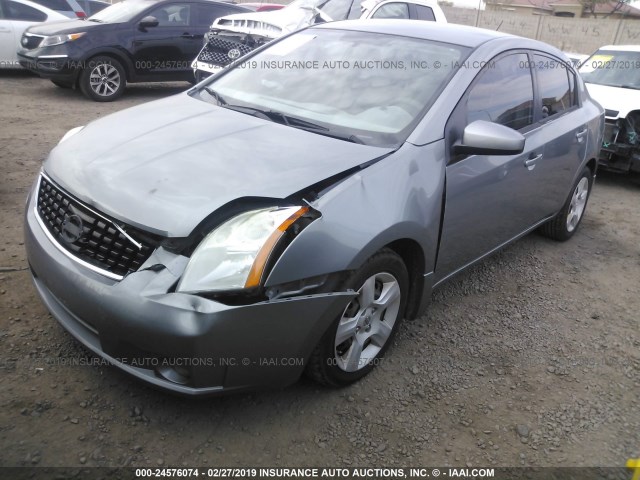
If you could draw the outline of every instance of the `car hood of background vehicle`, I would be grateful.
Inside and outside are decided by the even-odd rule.
[[[167,236],[183,237],[189,235],[202,220],[218,208],[235,199],[243,197],[284,198],[320,181],[388,153],[393,149],[361,145],[304,131],[226,109],[181,94],[119,112],[93,122],[54,148],[44,164],[44,171],[65,189],[88,204],[129,224]]]
[[[40,25],[30,27],[28,31],[35,34],[48,36],[73,33],[86,32],[96,28],[104,27],[111,24],[93,22],[85,20],[62,20],[60,21],[44,23]]]
[[[616,116],[607,115],[607,117],[615,119],[620,118],[625,118],[632,110],[640,110],[640,90],[634,89],[615,87],[590,83],[586,83],[587,89],[591,97],[599,103],[605,109],[619,112]]]

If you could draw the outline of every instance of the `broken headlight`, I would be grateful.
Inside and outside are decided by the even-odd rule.
[[[274,207],[251,211],[235,216],[208,234],[195,250],[177,287],[177,291],[188,293],[223,291],[250,288],[259,286],[267,263],[272,252],[278,241],[291,225],[309,210],[308,207]]]

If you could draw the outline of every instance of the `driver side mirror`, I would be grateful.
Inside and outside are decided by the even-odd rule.
[[[152,16],[147,16],[143,18],[142,18],[138,25],[141,30],[145,31],[146,28],[156,27],[160,24],[157,18]]]
[[[480,155],[515,155],[523,152],[526,138],[518,132],[506,126],[483,120],[477,120],[466,126],[462,134],[462,139],[453,146],[453,151],[457,154]]]

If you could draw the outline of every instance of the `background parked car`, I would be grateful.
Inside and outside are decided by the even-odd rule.
[[[87,97],[97,101],[113,101],[123,93],[126,82],[193,80],[193,73],[190,69],[190,63],[202,46],[204,36],[213,20],[220,16],[236,12],[247,12],[244,8],[233,4],[204,0],[187,0],[183,1],[165,0],[136,0],[113,4],[85,21],[75,21],[29,29],[23,36],[22,47],[18,54],[22,65],[43,77],[51,79],[56,85],[69,87],[78,86]]]
[[[21,68],[16,51],[20,48],[20,43],[23,32],[30,26],[46,22],[65,20],[67,17],[48,8],[42,6],[29,0],[0,0],[0,68],[12,69],[13,68]]]
[[[111,5],[110,3],[98,0],[77,0],[77,1],[88,16],[94,15],[94,14],[99,12]]]
[[[83,19],[88,16],[87,12],[83,8],[76,0],[32,0],[35,2],[57,12],[69,18],[78,18]]]
[[[579,68],[584,61],[585,60],[590,56],[588,55],[569,52],[564,52],[567,57],[568,57],[572,64],[575,68]]]
[[[221,69],[235,59],[276,38],[286,34],[314,24],[339,20],[354,19],[414,19],[446,23],[446,16],[435,0],[295,0],[284,8],[274,12],[267,12],[231,15],[217,19],[211,27],[211,31],[207,36],[207,42],[192,64],[198,81]]]
[[[640,45],[613,45],[602,47],[582,63],[580,73],[592,97],[605,108],[605,133],[598,163],[604,168],[624,173],[631,172],[640,173]]]
[[[286,6],[282,4],[266,3],[252,2],[247,3],[243,3],[240,5],[252,11],[259,12],[264,12],[268,11],[279,10]]]

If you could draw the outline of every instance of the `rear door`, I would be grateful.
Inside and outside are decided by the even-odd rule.
[[[447,143],[451,145],[458,139],[465,126],[476,120],[485,120],[504,125],[522,133],[526,139],[524,153],[516,155],[449,155],[446,171],[446,198],[440,248],[437,261],[435,276],[437,282],[456,272],[522,233],[537,220],[539,209],[536,204],[540,199],[532,172],[527,165],[540,159],[544,154],[545,135],[535,121],[534,108],[534,90],[531,66],[527,53],[523,51],[504,54],[495,58],[482,69],[455,109],[447,127]]]
[[[536,204],[537,217],[542,218],[556,213],[562,206],[568,193],[567,189],[573,182],[573,176],[586,156],[587,134],[587,120],[580,108],[576,85],[575,73],[563,61],[545,54],[534,52],[532,57],[539,95],[536,101],[537,116],[547,138],[544,156],[533,167],[532,173],[536,178],[536,183],[539,187],[539,200]]]

